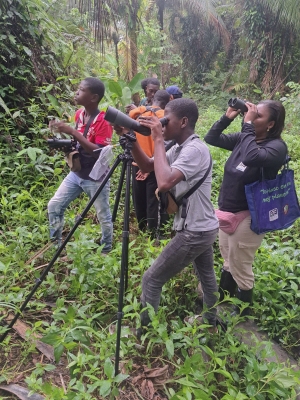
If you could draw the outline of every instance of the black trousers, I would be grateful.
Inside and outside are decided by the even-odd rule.
[[[151,172],[147,178],[143,181],[136,180],[136,174],[139,170],[139,168],[135,166],[132,166],[132,189],[133,201],[137,219],[138,221],[139,229],[145,231],[147,227],[152,231],[157,229],[158,221],[158,201],[155,195],[155,191],[157,188],[157,184],[155,174],[154,172]]]

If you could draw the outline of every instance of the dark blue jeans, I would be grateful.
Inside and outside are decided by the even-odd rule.
[[[141,301],[144,308],[149,303],[157,311],[159,305],[161,293],[163,285],[181,271],[187,266],[192,263],[198,279],[201,283],[204,295],[203,301],[206,310],[203,315],[211,325],[216,325],[216,311],[215,304],[217,300],[216,294],[218,290],[213,264],[213,245],[218,233],[218,229],[205,232],[196,232],[184,230],[176,233],[175,237],[171,240],[151,266],[144,274],[142,280],[142,292]],[[141,316],[141,322],[144,327],[150,323],[148,312],[144,311]]]

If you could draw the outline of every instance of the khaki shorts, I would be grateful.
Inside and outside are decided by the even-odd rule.
[[[241,222],[234,233],[230,235],[220,230],[219,231],[219,246],[224,262],[223,268],[231,273],[239,288],[243,290],[248,290],[253,288],[254,284],[254,276],[252,266],[256,251],[259,247],[264,237],[264,234],[257,235],[250,228],[251,218],[249,215]]]

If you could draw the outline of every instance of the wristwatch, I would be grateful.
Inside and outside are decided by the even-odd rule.
[[[244,123],[252,124],[252,121],[248,121]]]

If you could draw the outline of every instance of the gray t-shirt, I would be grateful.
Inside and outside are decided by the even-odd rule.
[[[210,163],[210,156],[208,147],[196,135],[192,135],[181,145],[175,144],[167,153],[167,159],[170,166],[177,169],[183,173],[185,179],[177,184],[171,191],[176,199],[181,198],[186,193],[205,175]],[[216,229],[220,226],[214,211],[214,208],[211,202],[211,193],[212,171],[210,171],[207,177],[200,187],[187,199],[187,208],[186,206],[187,215],[185,220],[181,218],[181,206],[175,216],[174,223],[174,229],[177,231],[184,229],[192,231],[208,231]]]

